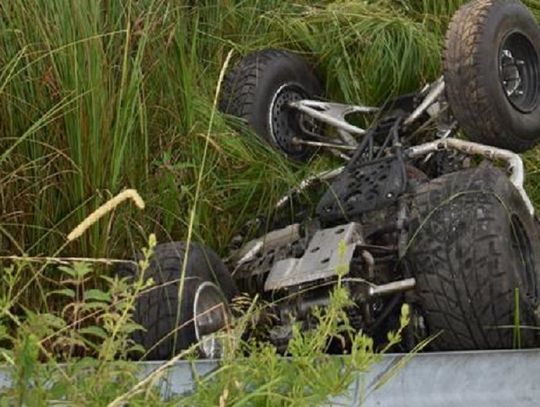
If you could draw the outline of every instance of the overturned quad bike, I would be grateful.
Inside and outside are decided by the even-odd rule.
[[[411,305],[411,321],[403,346],[410,347],[431,335],[439,334],[430,346],[441,350],[507,348],[538,345],[536,327],[539,315],[540,233],[533,207],[523,187],[525,169],[518,153],[532,148],[540,139],[540,31],[532,14],[519,1],[477,0],[464,5],[453,17],[446,38],[442,77],[417,93],[401,96],[379,108],[325,101],[321,84],[304,58],[287,51],[270,49],[253,53],[240,60],[225,78],[221,100],[221,111],[242,118],[254,132],[293,160],[305,160],[324,149],[342,159],[344,165],[307,179],[277,203],[274,219],[250,223],[259,232],[248,241],[245,233],[234,239],[227,267],[211,249],[191,243],[185,267],[186,244],[175,242],[157,246],[148,273],[159,286],[137,299],[135,319],[147,329],[134,338],[149,350],[148,358],[166,358],[199,341],[202,356],[212,357],[219,354],[219,344],[213,333],[228,323],[227,303],[240,291],[263,297],[273,304],[274,321],[268,329],[268,338],[284,351],[295,323],[308,330],[313,325],[313,307],[324,307],[338,278],[346,286],[355,305],[348,310],[353,327],[378,338],[396,325],[402,303]],[[321,196],[313,214],[298,209],[307,190]],[[347,119],[360,116],[371,117],[372,125],[365,130]],[[295,208],[294,220],[284,223],[279,211],[289,214]],[[348,272],[343,276],[336,273],[344,264]],[[470,141],[455,137],[461,131]]]

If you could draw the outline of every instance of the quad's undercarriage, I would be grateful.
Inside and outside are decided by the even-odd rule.
[[[202,355],[215,356],[213,332],[230,321],[223,309],[239,291],[268,300],[274,316],[268,330],[269,339],[285,352],[294,324],[308,330],[314,325],[314,309],[324,309],[336,284],[347,288],[353,303],[347,310],[351,326],[383,342],[386,331],[397,326],[400,305],[407,303],[413,312],[403,347],[410,348],[428,336],[439,334],[431,346],[438,349],[480,349],[538,345],[536,324],[540,315],[540,231],[531,202],[524,189],[525,170],[519,154],[540,142],[540,31],[532,14],[518,1],[472,0],[455,13],[448,30],[443,59],[443,76],[419,91],[390,100],[378,108],[330,102],[323,97],[323,87],[309,64],[296,53],[271,48],[246,55],[229,71],[223,83],[220,111],[243,119],[253,132],[292,160],[305,161],[318,152],[332,153],[342,164],[306,179],[275,204],[273,215],[254,219],[232,241],[226,267],[213,251],[201,245],[174,243],[159,246],[148,274],[166,286],[138,299],[136,318],[149,330],[136,341],[157,348],[149,357],[162,358],[199,341]],[[148,312],[159,312],[162,298],[172,286],[180,295],[170,301],[185,306],[180,314],[170,313],[156,325]],[[186,258],[184,284],[170,281]],[[167,337],[181,323],[180,341]],[[316,197],[317,205],[306,204],[305,196]]]
[[[415,95],[407,95],[387,104],[386,111],[369,107],[302,100],[291,102],[289,106],[301,113],[295,117],[301,123],[309,123],[312,128],[322,128],[321,123],[334,127],[340,140],[326,141],[302,141],[295,144],[328,149],[346,161],[345,165],[307,180],[277,203],[276,212],[285,211],[288,205],[302,205],[293,201],[308,188],[322,190],[314,217],[269,231],[234,250],[229,260],[234,279],[241,290],[262,295],[275,305],[278,322],[270,331],[270,339],[284,349],[292,332],[292,324],[300,322],[308,330],[314,308],[328,305],[330,294],[338,279],[347,287],[355,306],[351,308],[349,317],[356,329],[376,335],[377,329],[393,327],[401,303],[408,302],[414,306],[414,295],[406,295],[414,290],[416,281],[408,263],[407,253],[415,231],[411,226],[419,223],[411,213],[411,199],[417,188],[435,178],[470,167],[474,157],[503,166],[531,216],[535,211],[523,188],[524,172],[522,160],[518,155],[509,151],[451,137],[458,127],[444,111],[444,82],[442,78]],[[375,112],[382,116],[366,131],[346,121],[348,115]],[[419,307],[413,315],[414,339],[423,339],[428,333]],[[438,125],[429,131],[435,140],[412,146],[409,140],[417,138],[428,121]],[[259,231],[273,226],[260,220]],[[323,138],[310,131],[314,139]],[[237,236],[236,245],[243,237]]]

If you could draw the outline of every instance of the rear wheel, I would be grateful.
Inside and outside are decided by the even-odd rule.
[[[537,226],[517,191],[503,172],[487,164],[472,170],[466,170],[443,176],[419,187],[413,199],[411,216],[416,220],[410,231],[412,237],[407,257],[417,282],[416,291],[417,300],[425,315],[428,328],[431,334],[441,333],[434,343],[435,348],[444,350],[506,348],[537,345],[536,332],[533,328],[537,319],[535,313],[539,304],[540,238]]]
[[[199,352],[202,357],[213,358],[220,356],[220,346],[213,334],[227,325],[230,321],[229,302],[237,293],[237,289],[226,267],[216,253],[204,245],[193,243],[189,246],[188,257],[182,285],[181,280],[184,257],[188,246],[181,241],[156,245],[150,264],[144,275],[145,280],[151,277],[155,284],[136,299],[134,315],[134,320],[143,327],[145,331],[136,331],[133,339],[148,351],[144,359],[155,360],[166,360],[195,344],[199,343]],[[128,273],[134,276],[140,271],[133,267],[120,272],[124,275]]]
[[[267,49],[247,55],[226,75],[220,100],[220,111],[244,119],[256,134],[289,157],[295,159],[306,159],[313,153],[312,149],[305,145],[295,143],[295,139],[301,139],[305,137],[304,129],[300,127],[300,118],[298,112],[288,106],[290,102],[306,99],[314,99],[322,93],[320,84],[313,71],[306,61],[297,55],[286,51],[271,49]]]
[[[463,6],[454,16],[447,32],[443,65],[447,97],[453,114],[466,134],[475,141],[520,152],[529,149],[540,140],[540,30],[533,15],[519,0],[474,0]]]

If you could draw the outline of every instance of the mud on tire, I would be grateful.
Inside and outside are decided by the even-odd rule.
[[[540,29],[532,13],[519,0],[474,0],[464,5],[455,13],[447,32],[443,62],[443,67],[447,98],[453,114],[468,137],[475,141],[520,152],[527,150],[537,143],[540,139]]]
[[[443,350],[490,349],[534,346],[538,344],[536,331],[524,327],[536,325],[535,311],[539,304],[540,246],[540,237],[537,226],[517,191],[503,172],[489,165],[483,164],[476,169],[457,172],[440,177],[418,188],[412,202],[412,216],[415,220],[410,229],[411,238],[407,259],[417,282],[416,293],[418,304],[424,312],[430,335],[442,332],[433,343],[433,348]],[[515,317],[519,317],[519,335],[516,330]],[[520,299],[515,300],[516,291]]]

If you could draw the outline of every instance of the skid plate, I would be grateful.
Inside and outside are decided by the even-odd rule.
[[[353,222],[339,226],[317,231],[311,240],[302,258],[289,258],[276,262],[273,266],[265,283],[265,291],[281,289],[331,277],[337,274],[338,266],[349,265],[353,256],[356,245],[363,242],[360,224]],[[339,250],[341,242],[343,250]]]

